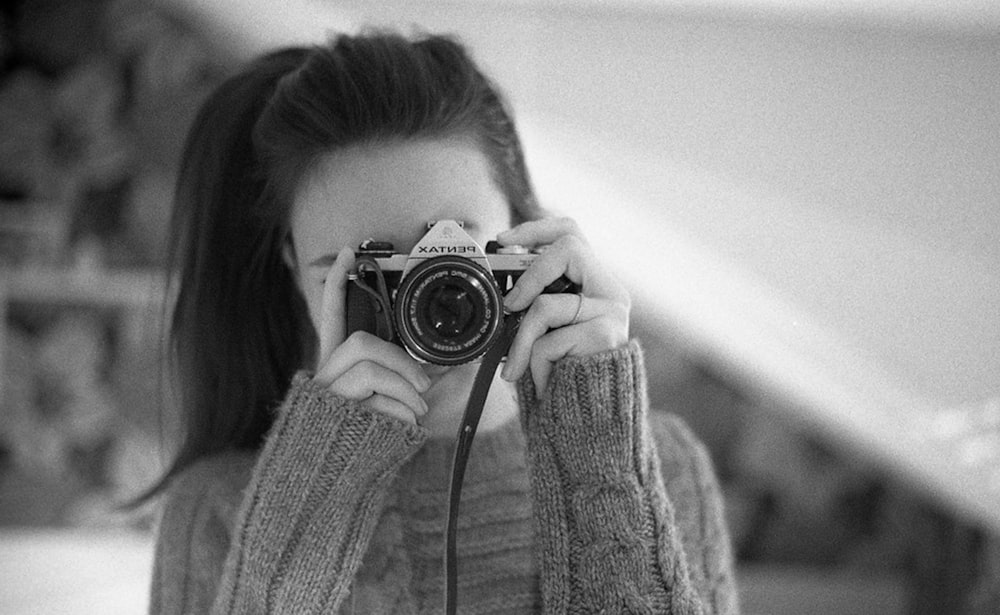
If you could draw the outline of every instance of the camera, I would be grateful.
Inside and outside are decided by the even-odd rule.
[[[442,365],[457,365],[479,360],[500,335],[504,319],[503,297],[539,254],[520,246],[500,246],[492,240],[483,248],[465,231],[461,222],[454,220],[442,220],[428,224],[428,230],[408,254],[396,252],[392,243],[368,240],[358,247],[355,271],[350,273],[346,296],[346,323],[348,335],[356,331],[367,331],[401,346],[420,362]],[[572,286],[567,279],[562,278],[543,292],[572,292]]]

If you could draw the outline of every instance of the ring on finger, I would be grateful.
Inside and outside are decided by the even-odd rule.
[[[583,298],[582,294],[577,294],[578,302],[575,313],[569,323],[570,326],[578,324],[580,315],[581,315],[583,302]]]

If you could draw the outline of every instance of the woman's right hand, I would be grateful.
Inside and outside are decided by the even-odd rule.
[[[354,268],[355,254],[351,248],[345,247],[340,252],[326,275],[318,334],[319,338],[319,357],[314,380],[343,398],[361,401],[376,411],[415,425],[427,413],[428,407],[420,395],[430,387],[430,381],[419,364],[405,350],[370,333],[358,331],[346,337],[346,296],[347,274]]]

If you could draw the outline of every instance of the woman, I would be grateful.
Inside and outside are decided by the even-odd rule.
[[[475,241],[539,248],[540,254],[503,299],[507,311],[527,310],[500,376],[492,384],[466,474],[459,530],[459,612],[567,612],[730,613],[736,610],[731,558],[713,471],[703,448],[676,417],[647,414],[642,349],[628,337],[628,294],[599,263],[570,220],[544,218],[531,189],[516,130],[499,94],[456,42],[439,36],[409,40],[392,33],[341,36],[325,47],[278,50],[254,62],[210,96],[191,131],[180,176],[172,246],[178,274],[171,338],[186,416],[186,440],[166,480],[166,500],[157,546],[151,605],[152,613],[294,612],[423,613],[441,609],[443,537],[452,446],[477,366],[445,367],[418,362],[400,347],[367,332],[346,332],[345,298],[359,243],[371,237],[392,242],[398,252],[409,252],[432,220],[460,220]],[[563,275],[578,285],[579,294],[540,294],[544,287]]]

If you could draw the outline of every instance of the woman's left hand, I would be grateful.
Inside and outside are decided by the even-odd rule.
[[[554,218],[527,222],[500,234],[497,239],[501,245],[520,245],[542,252],[519,279],[504,300],[505,308],[511,312],[527,309],[508,354],[502,377],[510,381],[518,380],[529,368],[539,396],[544,393],[554,363],[566,356],[587,356],[619,347],[629,340],[630,298],[623,285],[599,263],[576,223],[568,218]],[[581,289],[579,294],[542,294],[543,288],[564,275]]]

